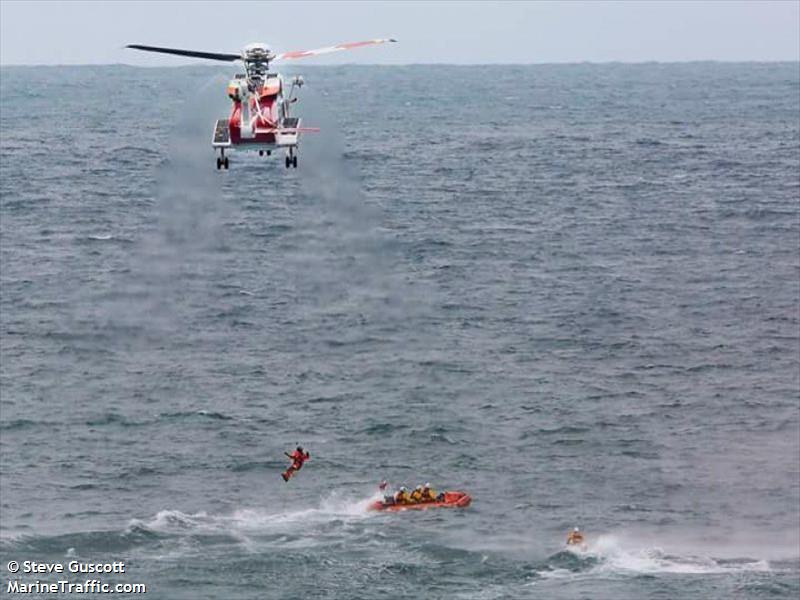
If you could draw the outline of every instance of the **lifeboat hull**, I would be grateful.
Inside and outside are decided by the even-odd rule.
[[[378,511],[390,511],[394,512],[412,510],[425,510],[435,508],[464,508],[470,505],[472,498],[467,493],[459,491],[446,491],[442,500],[404,504],[390,504],[380,501],[376,501],[369,505],[369,510]]]

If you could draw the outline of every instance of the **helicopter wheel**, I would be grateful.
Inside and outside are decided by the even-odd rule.
[[[264,152],[263,150],[259,150],[259,156],[264,156]]]
[[[267,150],[266,152],[267,156],[271,156],[271,150]]]
[[[225,171],[229,169],[229,161],[228,157],[225,157],[222,161],[222,163],[224,167]]]
[[[297,169],[298,159],[297,154],[292,157],[292,164],[293,168]]]
[[[292,163],[293,162],[291,157],[287,155],[285,158],[285,166],[287,169],[290,168],[290,167]]]
[[[217,169],[220,170],[222,167],[222,163],[223,165],[222,159],[219,157],[217,157],[216,162]]]

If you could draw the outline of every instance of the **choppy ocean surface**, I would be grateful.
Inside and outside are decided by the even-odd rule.
[[[800,592],[800,69],[797,64],[722,64],[500,67],[293,67],[307,78],[297,110],[323,133],[304,138],[298,170],[285,170],[282,157],[233,154],[229,171],[216,172],[210,141],[214,119],[227,115],[227,66],[145,70],[126,66],[0,69],[0,376],[0,583],[7,584],[7,561],[124,560],[128,573],[115,581],[147,583],[147,598],[543,598],[664,599],[796,598]],[[364,510],[379,480],[469,491],[475,500],[467,510],[377,515]],[[282,482],[283,452],[300,442],[313,458],[291,483]],[[587,553],[565,551],[565,534],[575,524],[587,531]]]

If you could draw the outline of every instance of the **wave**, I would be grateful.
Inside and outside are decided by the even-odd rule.
[[[76,243],[81,244],[89,244],[99,242],[109,242],[107,241],[116,242],[122,244],[131,244],[135,241],[130,238],[108,233],[96,233],[92,234],[85,234],[76,236],[75,239]]]
[[[142,154],[157,157],[159,156],[159,152],[149,147],[132,145],[123,145],[108,149],[106,153],[110,156],[117,157],[122,153],[137,154]]]
[[[84,421],[85,425],[92,427],[112,426],[129,427],[139,427],[153,425],[161,420],[188,419],[204,419],[226,421],[232,421],[236,418],[223,413],[204,409],[199,409],[192,411],[180,411],[163,413],[153,416],[142,417],[137,419],[114,412],[108,412],[92,416]],[[57,423],[42,421],[33,421],[26,419],[20,419],[0,424],[0,430],[7,430],[24,429],[29,427],[50,426],[58,425]]]
[[[234,420],[234,417],[229,416],[219,412],[211,411],[204,409],[200,409],[195,411],[182,411],[167,413],[162,413],[159,417],[171,419],[192,418],[200,417],[215,420]]]
[[[88,419],[85,424],[90,427],[96,427],[108,425],[119,425],[125,427],[141,425],[146,424],[143,422],[139,422],[131,420],[126,416],[115,413],[110,413],[110,412]]]
[[[555,434],[579,434],[591,432],[593,430],[589,427],[585,426],[570,426],[566,425],[552,428],[540,428],[536,435]]]
[[[374,423],[363,429],[360,433],[368,435],[385,435],[391,433],[408,429],[408,426],[404,424],[390,423],[386,422],[384,423]]]
[[[0,431],[12,431],[40,426],[52,426],[54,423],[42,421],[35,421],[28,419],[15,419],[15,420],[0,422]]]
[[[157,541],[159,537],[157,533],[145,528],[130,527],[123,531],[87,531],[47,536],[18,533],[0,538],[0,551],[7,552],[23,552],[35,555],[49,556],[54,555],[71,555],[77,553],[82,555],[119,553]]]

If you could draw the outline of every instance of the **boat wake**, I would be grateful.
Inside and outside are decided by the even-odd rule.
[[[16,532],[4,531],[0,539],[0,554],[22,552],[62,556],[66,552],[77,552],[80,556],[112,551],[120,553],[139,552],[164,556],[174,554],[179,555],[200,545],[233,544],[245,550],[256,550],[266,543],[270,546],[289,547],[302,547],[335,542],[344,536],[358,538],[363,543],[381,534],[367,527],[370,518],[376,515],[367,510],[368,505],[379,497],[359,498],[334,493],[319,500],[316,506],[283,510],[264,508],[242,508],[226,513],[216,514],[204,511],[189,513],[174,509],[161,510],[150,518],[129,520],[125,529],[70,532],[54,535],[37,535],[32,532]]]
[[[240,508],[228,514],[210,514],[205,511],[191,514],[184,513],[179,510],[162,510],[149,520],[133,519],[128,526],[129,530],[142,530],[158,534],[173,535],[190,535],[219,534],[237,536],[265,535],[274,534],[300,535],[311,530],[337,524],[346,524],[369,518],[368,506],[377,497],[363,498],[346,497],[336,492],[322,499],[316,507],[277,511],[261,508]]]
[[[657,547],[636,546],[613,535],[603,535],[590,542],[583,549],[566,549],[550,557],[536,571],[537,576],[543,578],[573,578],[577,576],[608,576],[632,574],[641,575],[697,575],[730,574],[745,572],[767,572],[772,570],[767,560],[752,558],[720,558],[704,553],[669,552]]]

